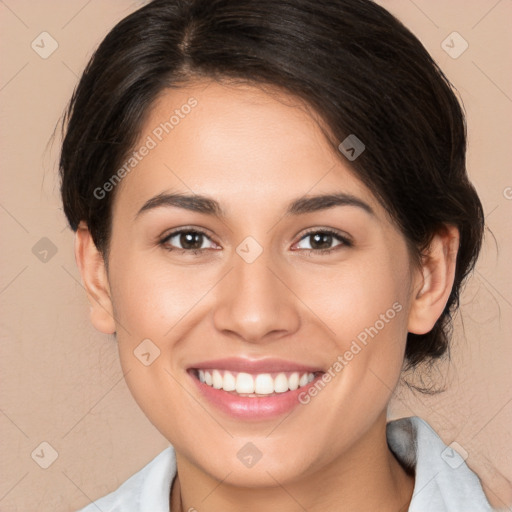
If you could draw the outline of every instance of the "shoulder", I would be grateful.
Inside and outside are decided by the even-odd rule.
[[[427,422],[417,416],[387,422],[387,439],[390,449],[404,466],[413,470],[415,474],[415,485],[409,512],[423,512],[432,510],[438,512],[484,512],[493,510],[484,493],[479,478],[467,465],[463,457],[450,446],[446,446],[438,435]]]
[[[96,512],[100,510],[104,512],[139,512],[150,510],[154,512],[169,512],[169,495],[172,482],[176,473],[176,459],[173,447],[169,446],[140,470],[129,478],[114,491],[76,512]]]

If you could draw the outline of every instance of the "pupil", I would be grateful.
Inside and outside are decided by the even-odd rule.
[[[202,238],[201,240],[202,234],[200,233],[182,233],[180,237],[180,242],[183,248],[187,249],[200,249],[202,245]]]
[[[311,243],[311,246],[315,249],[329,248],[331,245],[332,239],[332,235],[325,233],[316,233],[313,237],[313,243]]]

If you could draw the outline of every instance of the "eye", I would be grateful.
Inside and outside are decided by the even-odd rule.
[[[354,244],[352,242],[348,237],[329,229],[316,229],[306,233],[296,245],[301,249],[308,251],[311,253],[325,255],[331,253],[337,247],[343,246],[350,247]],[[332,243],[337,241],[337,243],[333,247]],[[309,238],[309,242],[303,243],[303,241],[307,241]],[[299,244],[303,244],[302,248]]]
[[[190,253],[197,255],[209,249],[220,249],[205,232],[197,229],[181,228],[170,233],[160,240],[159,244],[164,247],[167,251],[177,251],[180,253]],[[353,244],[350,238],[330,229],[316,229],[306,233],[296,245],[300,249],[310,253],[326,255],[330,253],[338,247],[351,247]],[[333,242],[337,242],[333,247]]]
[[[168,251],[177,251],[181,253],[188,252],[194,254],[198,254],[209,248],[217,249],[217,245],[202,231],[195,229],[190,229],[182,228],[166,235],[159,243]],[[214,247],[209,247],[207,242],[210,241]]]

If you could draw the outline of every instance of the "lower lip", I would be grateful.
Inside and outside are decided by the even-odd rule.
[[[216,389],[202,382],[193,374],[189,373],[202,395],[212,404],[225,413],[232,417],[245,420],[254,420],[271,419],[290,412],[296,407],[301,404],[298,397],[303,393],[307,393],[308,389],[315,385],[316,381],[322,377],[321,374],[308,384],[297,389],[273,395],[258,397],[246,397],[237,395],[220,389]]]

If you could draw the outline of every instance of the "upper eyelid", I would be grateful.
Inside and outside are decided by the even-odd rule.
[[[199,233],[205,236],[211,241],[217,245],[219,245],[207,232],[201,229],[197,228],[189,228],[186,227],[182,228],[178,228],[160,237],[159,238],[159,243],[163,244],[168,242],[169,239],[173,237],[182,233],[187,233],[191,232],[195,233]]]
[[[162,242],[169,238],[181,233],[186,232],[195,232],[200,233],[210,238],[212,238],[208,231],[201,228],[191,227],[186,226],[174,229],[173,229],[158,237]]]
[[[351,242],[353,241],[353,237],[347,233],[333,228],[311,228],[303,233],[299,240],[301,240],[305,237],[312,234],[317,233],[326,233],[331,234],[340,238],[341,239],[345,239]]]

